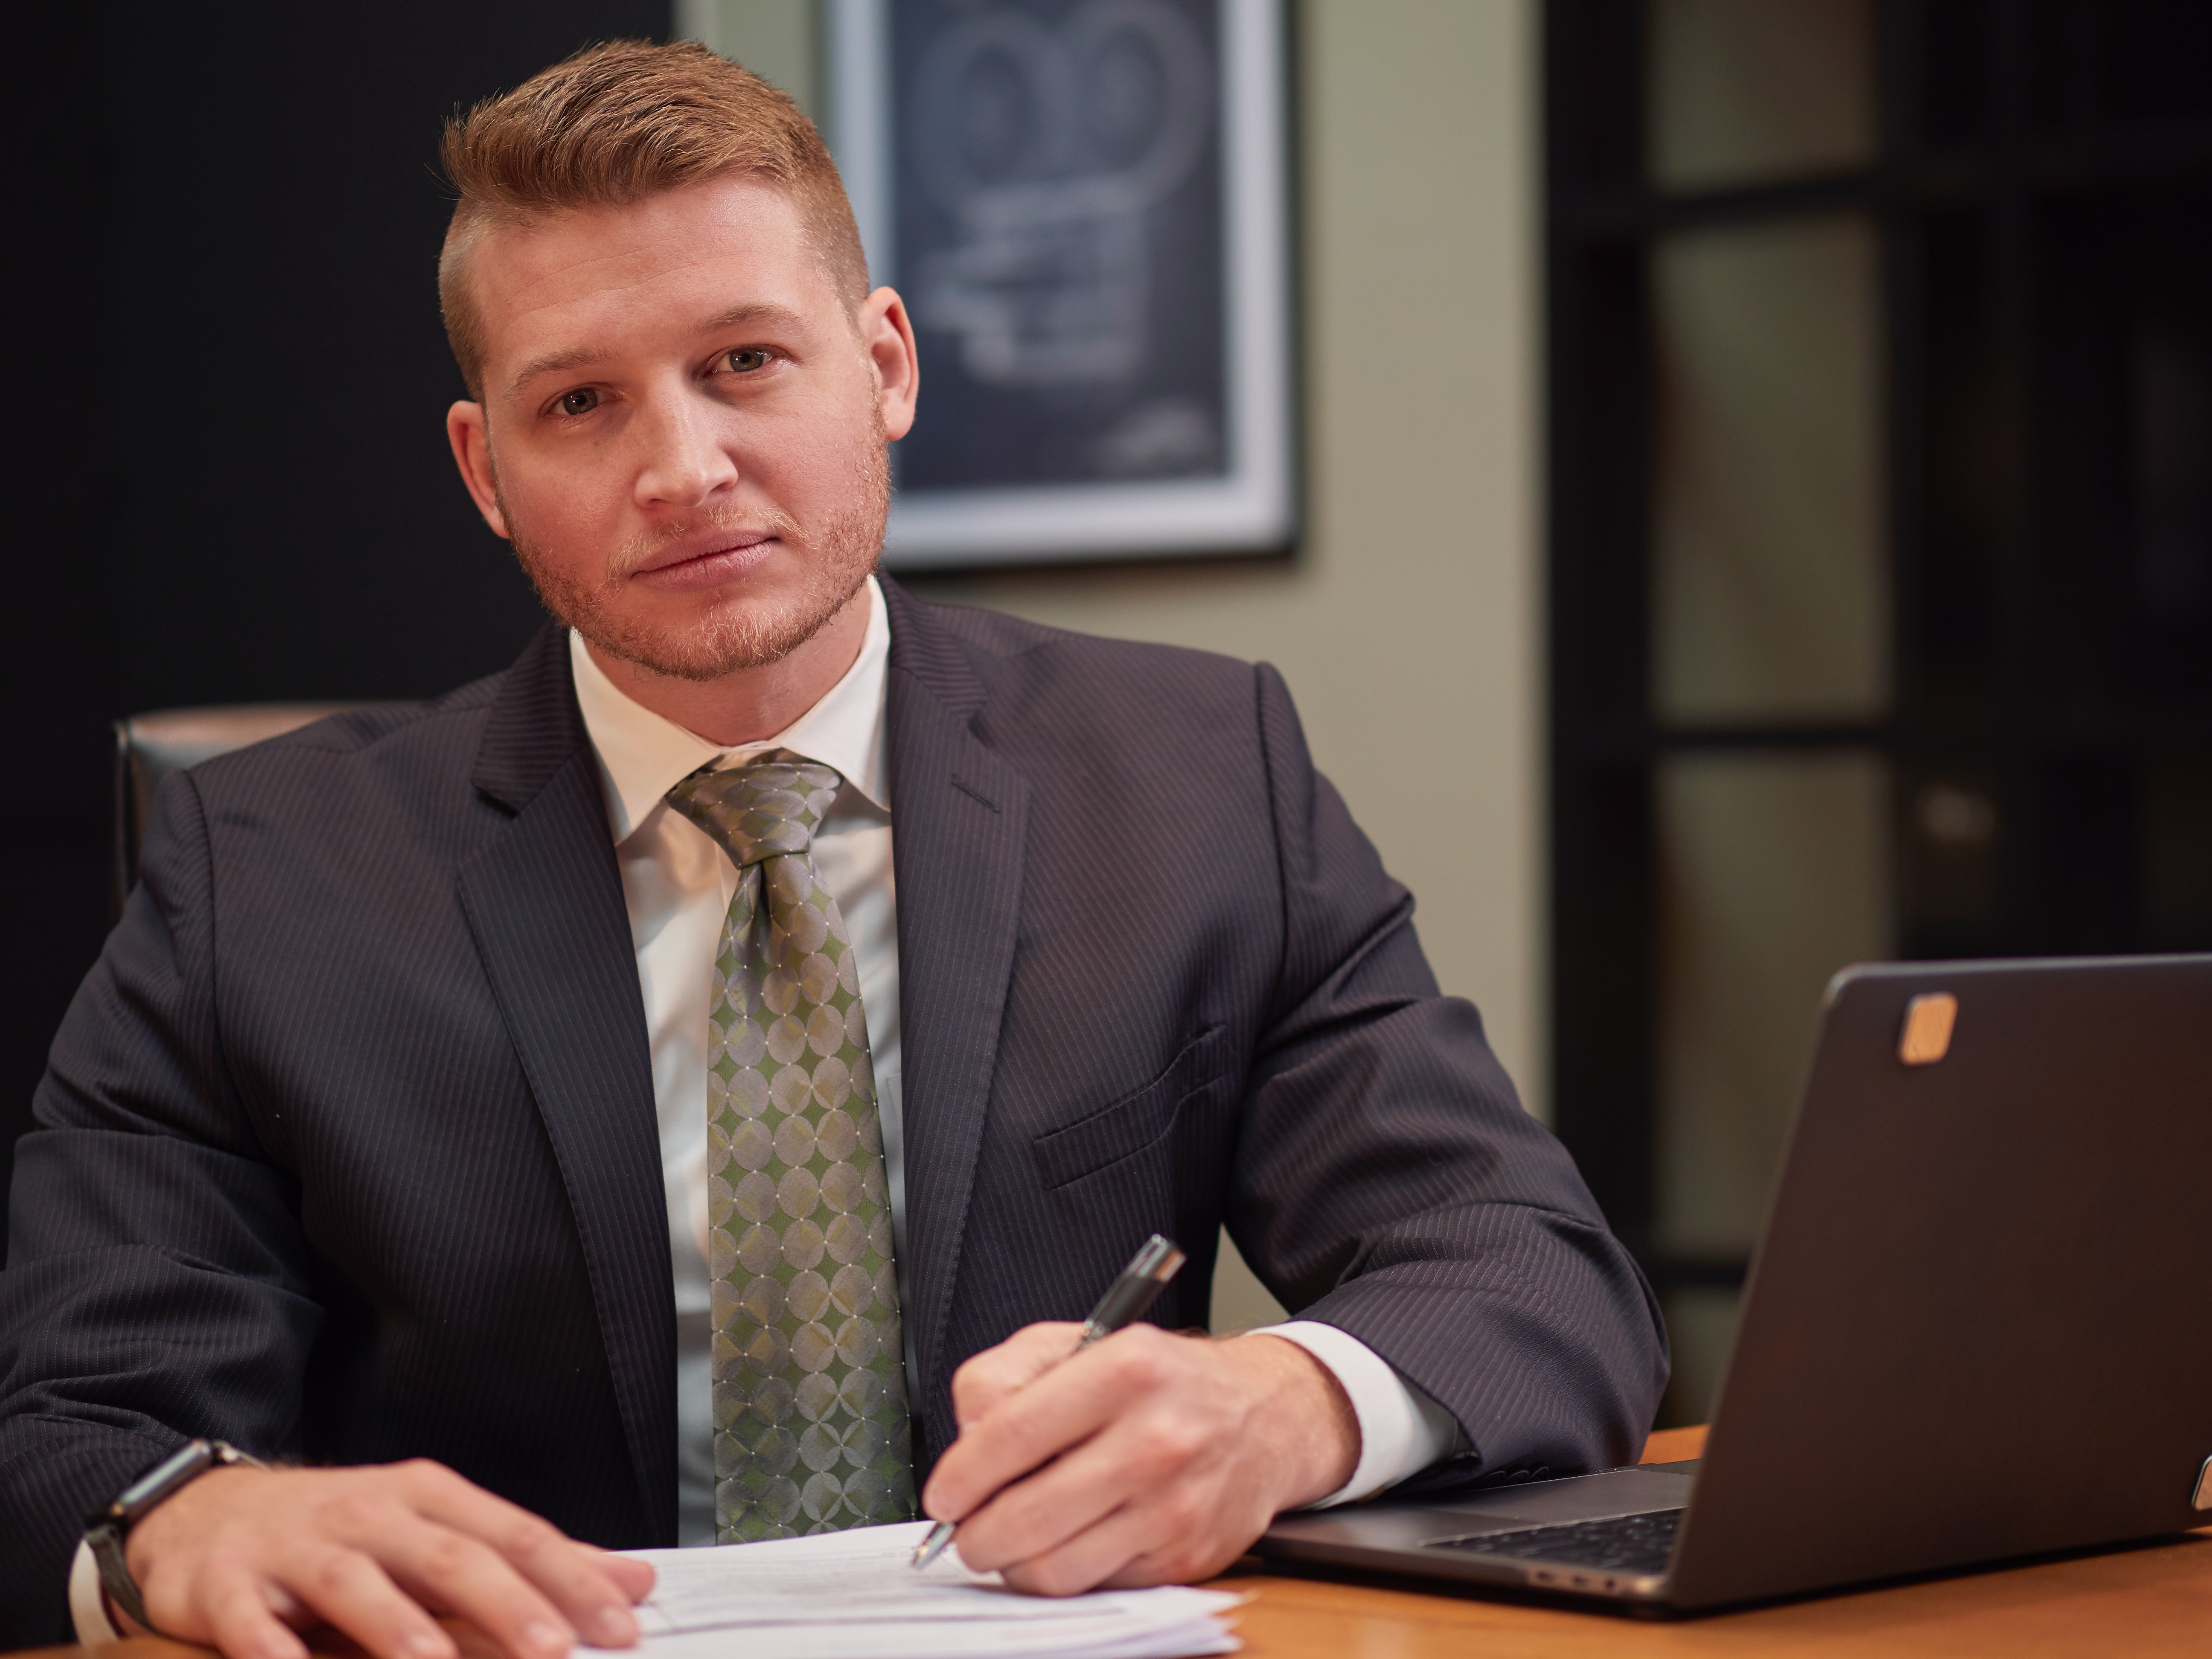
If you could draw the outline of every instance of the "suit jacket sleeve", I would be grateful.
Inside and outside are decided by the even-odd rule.
[[[1413,932],[1412,896],[1389,878],[1333,787],[1313,770],[1287,690],[1273,670],[1258,669],[1259,714],[1279,848],[1285,936],[1279,978],[1252,1056],[1228,1225],[1243,1254],[1288,1308],[1353,1334],[1455,1415],[1468,1446],[1431,1477],[1433,1485],[1599,1468],[1634,1461],[1668,1375],[1665,1337],[1654,1298],[1636,1265],[1611,1234],[1563,1146],[1522,1110],[1469,1002],[1440,995]]]
[[[179,775],[161,787],[142,860],[143,883],[65,1018],[34,1104],[35,1128],[18,1143],[9,1209],[7,1271],[0,1273],[0,1631],[22,1641],[72,1639],[65,1601],[68,1565],[86,1516],[146,1467],[197,1434],[224,1437],[258,1455],[283,1454],[294,1437],[305,1358],[323,1316],[310,1295],[293,1182],[262,1154],[227,1083],[217,1035],[213,949],[216,917],[206,830],[192,779]]]

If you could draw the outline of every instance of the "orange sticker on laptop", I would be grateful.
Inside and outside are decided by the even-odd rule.
[[[1904,1025],[1899,1045],[1899,1058],[1908,1066],[1932,1064],[1943,1059],[1948,1053],[1957,1014],[1957,1000],[1951,993],[1939,992],[1916,995],[1907,1004]]]

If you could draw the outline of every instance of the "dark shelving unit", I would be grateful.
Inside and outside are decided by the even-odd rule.
[[[1885,0],[1875,9],[1879,153],[1862,169],[1737,188],[1667,195],[1647,183],[1644,106],[1650,18],[1642,0],[1551,0],[1546,19],[1553,1006],[1556,1121],[1608,1214],[1662,1289],[1738,1283],[1741,1260],[1672,1255],[1654,1245],[1659,973],[1655,775],[1667,757],[1705,748],[1766,753],[1844,749],[1878,757],[1889,776],[1895,940],[1913,958],[2212,949],[2212,8],[2185,0]],[[1650,668],[1655,377],[1650,257],[1658,239],[1692,226],[1765,224],[1842,208],[1869,216],[1881,244],[1891,688],[1887,716],[1864,722],[1669,724],[1654,715]],[[1988,833],[1946,839],[1942,815],[1962,801]]]

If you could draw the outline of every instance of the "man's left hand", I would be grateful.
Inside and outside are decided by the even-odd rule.
[[[957,1549],[970,1568],[1001,1571],[1012,1587],[1043,1595],[1194,1581],[1216,1574],[1243,1553],[1278,1512],[1315,1501],[1343,1486],[1357,1463],[1361,1437],[1352,1405],[1332,1373],[1297,1343],[1261,1334],[1220,1340],[1174,1335],[1150,1325],[1134,1325],[1071,1357],[1082,1328],[1057,1322],[1034,1324],[964,1363],[952,1380],[959,1437],[938,1462],[921,1498],[929,1516],[958,1522]]]

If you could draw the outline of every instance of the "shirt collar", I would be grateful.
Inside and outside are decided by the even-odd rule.
[[[782,732],[763,741],[726,749],[641,706],[615,685],[571,629],[569,648],[578,702],[599,765],[612,835],[618,844],[637,829],[677,782],[712,761],[724,766],[738,763],[770,749],[785,748],[836,769],[854,788],[880,811],[890,811],[884,738],[889,635],[886,606],[879,586],[872,575],[866,582],[869,611],[863,642],[855,660],[830,690]]]

